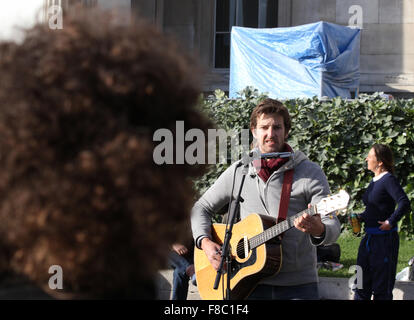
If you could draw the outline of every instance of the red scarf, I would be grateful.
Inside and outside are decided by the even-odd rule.
[[[269,178],[273,172],[277,171],[282,165],[289,161],[288,157],[284,158],[280,158],[267,159],[257,159],[253,161],[253,164],[257,170],[258,167],[260,162],[260,170],[258,174],[262,179],[266,183]],[[280,152],[293,152],[292,148],[286,143],[285,144],[283,150]]]

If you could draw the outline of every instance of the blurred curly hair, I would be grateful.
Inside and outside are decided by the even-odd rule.
[[[192,180],[204,173],[204,165],[156,165],[153,160],[153,132],[159,128],[168,128],[174,131],[177,120],[183,120],[188,128],[200,128],[206,133],[211,124],[196,107],[200,97],[200,73],[195,59],[180,49],[175,41],[165,36],[153,26],[142,21],[126,26],[112,24],[106,13],[90,11],[82,14],[66,15],[63,30],[50,30],[47,26],[39,24],[27,31],[24,41],[19,44],[9,42],[0,44],[0,244],[2,270],[9,270],[26,276],[36,284],[46,289],[50,275],[47,271],[51,265],[60,265],[63,270],[63,289],[76,297],[105,298],[154,298],[151,283],[157,270],[163,267],[171,243],[181,240],[182,231],[188,220],[194,196]]]

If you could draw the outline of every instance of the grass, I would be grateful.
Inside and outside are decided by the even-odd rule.
[[[352,233],[348,231],[343,231],[336,243],[340,244],[341,252],[340,263],[343,264],[343,268],[339,270],[335,271],[324,269],[319,269],[319,276],[324,277],[336,277],[347,278],[351,277],[353,273],[348,273],[349,269],[352,265],[356,265],[356,262],[359,245],[362,237],[355,237]],[[397,273],[401,271],[404,268],[408,266],[408,260],[414,256],[414,241],[410,241],[406,240],[400,238],[399,257],[398,255]]]

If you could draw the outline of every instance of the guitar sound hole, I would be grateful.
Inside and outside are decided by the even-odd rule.
[[[248,250],[245,250],[245,244],[244,239],[242,239],[238,242],[237,247],[237,255],[240,259],[244,259],[247,258],[246,251],[248,252]]]

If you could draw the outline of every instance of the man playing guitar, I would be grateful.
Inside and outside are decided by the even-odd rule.
[[[240,220],[244,219],[254,212],[279,222],[307,209],[311,205],[315,205],[330,194],[330,189],[325,175],[319,165],[310,161],[301,151],[293,151],[286,142],[291,126],[290,116],[286,107],[279,101],[268,98],[258,104],[251,114],[250,129],[255,139],[257,149],[261,154],[275,152],[290,152],[294,156],[285,158],[255,160],[250,163],[241,194],[243,201],[240,205]],[[294,227],[283,233],[282,241],[281,267],[276,274],[267,276],[259,281],[248,295],[250,299],[318,299],[318,277],[316,265],[316,246],[335,242],[340,233],[340,224],[336,216],[323,216],[304,213],[294,219]],[[194,205],[191,218],[193,235],[198,249],[202,250],[214,270],[218,270],[221,259],[221,243],[217,243],[212,233],[211,217],[227,204],[232,205],[236,198],[242,175],[242,169],[238,161],[230,166]],[[289,184],[289,176],[290,172],[290,191],[281,202],[284,181]],[[202,280],[196,272],[198,284]],[[284,205],[287,212],[281,212]]]

